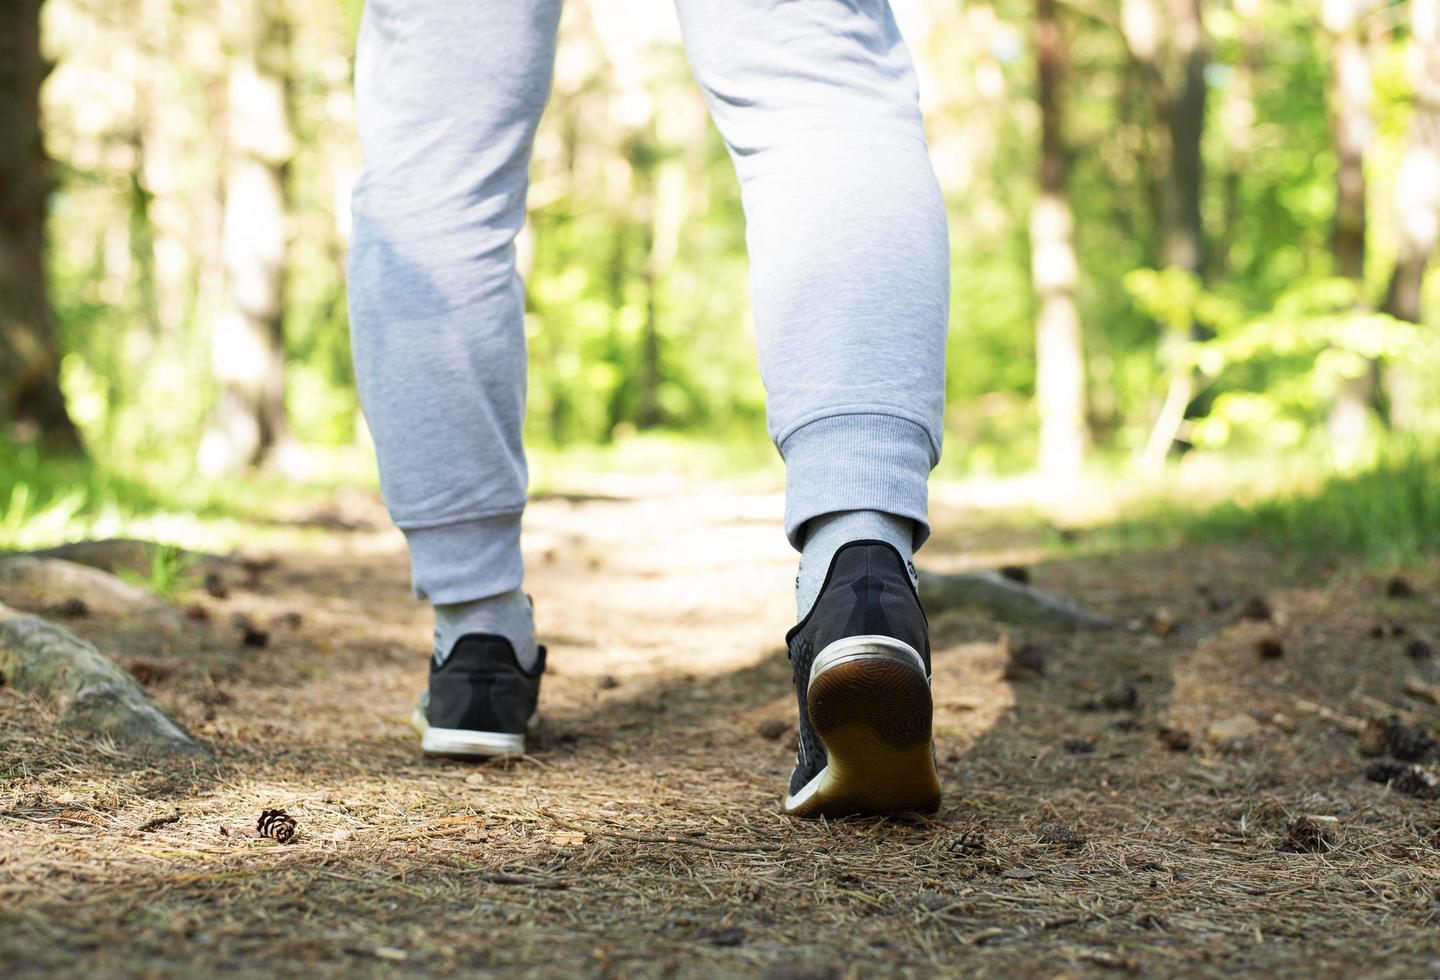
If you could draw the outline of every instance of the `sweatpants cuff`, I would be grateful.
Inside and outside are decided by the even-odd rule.
[[[404,529],[412,561],[412,578],[415,595],[434,604],[465,602],[501,594],[519,587],[523,579],[523,560],[520,545],[521,515],[517,513],[431,527]]]
[[[918,549],[929,536],[927,477],[934,463],[931,440],[922,426],[901,417],[878,414],[853,414],[824,417],[794,430],[779,448],[786,464],[786,491],[785,532],[792,546],[801,550],[803,525],[811,518],[839,511],[874,510],[909,519],[915,524],[914,548]]]

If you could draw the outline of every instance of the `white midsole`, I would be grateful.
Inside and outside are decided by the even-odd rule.
[[[896,638],[882,635],[859,635],[839,639],[824,647],[813,661],[807,684],[813,684],[816,678],[827,671],[843,664],[863,659],[888,659],[910,664],[926,676],[927,686],[930,681],[921,656],[912,646]],[[819,792],[828,780],[829,770],[828,764],[818,772],[797,792],[786,796],[783,806],[785,811],[793,811]]]
[[[795,794],[786,796],[783,806],[785,811],[792,811],[804,803],[817,792],[826,780],[829,773],[829,765],[823,768]]]
[[[490,757],[504,755],[523,755],[525,751],[523,735],[510,733],[441,728],[429,726],[423,703],[412,712],[411,724],[421,736],[423,751],[428,754],[454,756]]]
[[[912,665],[929,679],[921,655],[910,645],[898,639],[882,635],[858,635],[843,638],[830,643],[817,654],[811,666],[807,685],[813,685],[815,679],[826,671],[845,663],[861,659],[888,659],[900,661]]]

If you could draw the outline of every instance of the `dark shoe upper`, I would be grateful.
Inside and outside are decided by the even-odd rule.
[[[519,665],[511,643],[503,637],[487,634],[467,634],[459,639],[442,666],[431,660],[426,719],[431,727],[515,734],[523,734],[537,704],[541,677],[545,664],[545,648],[541,645],[537,662],[532,670],[527,672]]]
[[[837,551],[815,603],[802,621],[786,635],[799,708],[800,728],[800,752],[790,784],[791,795],[801,790],[827,763],[824,746],[810,725],[807,706],[809,674],[816,655],[834,641],[852,636],[881,635],[901,640],[921,654],[928,678],[931,662],[928,626],[905,561],[893,546],[881,541],[864,540],[847,543]]]

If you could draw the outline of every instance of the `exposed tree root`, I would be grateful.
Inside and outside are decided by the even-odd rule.
[[[50,605],[77,598],[92,608],[106,612],[153,615],[164,619],[169,625],[175,616],[165,602],[142,587],[124,581],[102,570],[59,558],[22,554],[0,558],[0,595],[13,602],[18,594],[29,600],[24,605]]]
[[[6,683],[21,691],[52,700],[64,714],[65,724],[112,737],[120,746],[144,752],[171,755],[204,753],[206,748],[152,702],[136,680],[92,646],[63,627],[0,605],[0,668]]]
[[[919,593],[927,612],[934,614],[953,609],[971,607],[985,611],[997,620],[1010,624],[1068,630],[1111,628],[1116,625],[1112,620],[1088,611],[1054,595],[1010,579],[992,570],[957,574],[942,574],[919,571]]]
[[[142,575],[148,573],[157,544],[149,541],[125,538],[84,540],[63,544],[55,547],[28,552],[31,557],[62,559],[112,573],[123,570]],[[235,563],[229,558],[200,552],[182,551],[181,556],[200,572],[222,571]]]

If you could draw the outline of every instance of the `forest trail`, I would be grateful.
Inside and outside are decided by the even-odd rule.
[[[1417,768],[1389,787],[1366,779],[1367,751],[1435,755],[1419,733],[1440,726],[1440,707],[1407,694],[1406,681],[1436,684],[1439,664],[1423,647],[1440,633],[1440,578],[1433,567],[1391,575],[1222,547],[1106,555],[1048,552],[1041,529],[1005,527],[943,502],[920,565],[938,570],[1024,565],[1036,583],[1130,625],[1077,635],[1008,630],[969,611],[932,616],[939,760],[947,798],[935,819],[794,822],[778,812],[793,757],[793,700],[782,636],[792,621],[793,557],[779,532],[780,497],[684,485],[665,495],[537,499],[527,515],[528,581],[553,670],[542,689],[543,734],[530,759],[475,766],[422,759],[406,720],[425,676],[426,608],[410,596],[404,547],[374,499],[360,495],[301,518],[314,529],[315,548],[287,553],[221,598],[199,593],[182,628],[166,633],[95,612],[64,623],[130,668],[166,710],[216,748],[213,760],[144,764],[60,726],[44,703],[0,686],[0,962],[6,975],[422,975],[859,977],[884,975],[1145,973],[1420,976],[1440,972],[1440,811]],[[287,845],[246,834],[265,808],[285,808],[298,824]],[[1399,737],[1372,724],[1395,712]]]

